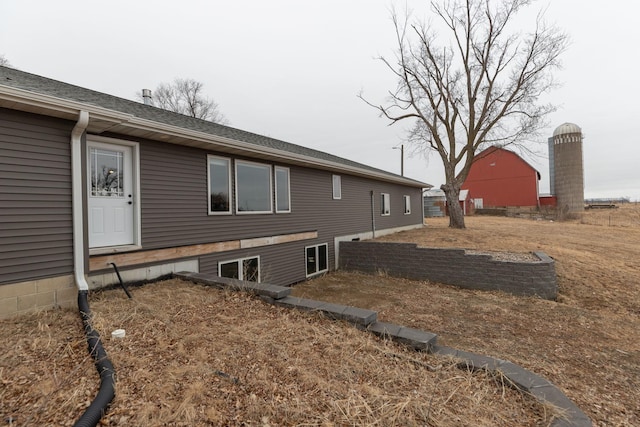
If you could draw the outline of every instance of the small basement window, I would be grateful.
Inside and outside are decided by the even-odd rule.
[[[381,215],[384,216],[389,216],[390,214],[390,194],[386,193],[381,193]]]
[[[218,276],[223,277],[232,278],[242,280],[256,282],[260,282],[260,262],[259,257],[251,257],[249,258],[245,258],[229,261],[219,262],[218,267]]]
[[[409,195],[405,195],[403,196],[404,204],[404,214],[409,215],[407,214],[411,214],[411,202],[410,197]]]
[[[307,277],[311,276],[328,271],[328,246],[327,243],[318,245],[305,247],[306,271],[306,275]]]

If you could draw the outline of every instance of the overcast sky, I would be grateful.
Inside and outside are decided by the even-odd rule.
[[[395,88],[395,78],[376,57],[392,57],[395,47],[390,11],[392,4],[402,9],[407,5],[419,18],[429,14],[427,1],[355,0],[289,0],[179,1],[149,0],[96,2],[83,0],[1,0],[0,5],[0,54],[21,70],[133,100],[137,91],[183,76],[204,82],[206,93],[217,101],[231,126],[321,150],[396,173],[400,173],[400,150],[392,149],[401,145],[407,128],[401,124],[392,126],[356,96],[361,92],[374,103],[384,102],[386,91]],[[585,197],[629,197],[640,200],[640,141],[635,127],[640,119],[638,56],[640,3],[626,0],[550,0],[538,2],[529,12],[533,18],[540,7],[546,7],[547,20],[560,26],[571,37],[571,45],[562,58],[563,70],[555,74],[563,85],[547,97],[561,108],[549,118],[548,136],[563,122],[577,123],[584,131]],[[405,146],[405,175],[438,186],[445,181],[437,156],[426,158]],[[547,145],[538,146],[543,156],[525,157],[542,175],[540,193],[549,192]]]

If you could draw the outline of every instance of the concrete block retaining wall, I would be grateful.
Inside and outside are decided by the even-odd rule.
[[[541,252],[533,252],[537,261],[506,261],[493,259],[492,255],[468,253],[463,249],[422,248],[415,244],[403,243],[360,241],[340,242],[339,268],[346,270],[353,270],[372,274],[383,273],[393,276],[415,280],[426,280],[458,286],[463,288],[485,290],[498,290],[521,296],[537,296],[541,298],[554,300],[557,296],[557,283],[554,260]]]

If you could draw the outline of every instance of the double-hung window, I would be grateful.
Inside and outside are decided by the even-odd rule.
[[[275,196],[276,204],[276,213],[287,213],[291,212],[290,199],[290,187],[289,168],[275,166],[275,186],[276,192]]]
[[[235,183],[236,191],[236,213],[240,214],[251,213],[272,213],[272,189],[271,166],[263,164],[236,160],[236,179]]]
[[[318,245],[305,247],[306,271],[307,277],[311,276],[328,271],[328,246],[326,243]]]
[[[208,185],[209,203],[208,208],[210,214],[231,214],[231,203],[230,199],[231,189],[231,184],[230,159],[209,155],[208,158]]]
[[[389,216],[390,214],[390,194],[386,193],[381,193],[381,215],[384,216]]]
[[[411,202],[410,197],[409,195],[405,195],[403,196],[404,204],[404,214],[409,215],[407,214],[411,214]]]
[[[218,276],[223,277],[231,278],[248,281],[260,282],[260,262],[259,257],[249,257],[251,258],[246,258],[228,261],[219,262],[218,267]]]

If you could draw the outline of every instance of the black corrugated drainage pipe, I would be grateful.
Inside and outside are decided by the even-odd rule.
[[[117,266],[114,262],[109,263],[112,265],[116,273],[117,277],[119,281],[120,286],[122,287],[129,299],[132,299],[132,297],[130,293],[125,285],[121,276],[119,270]]]
[[[95,365],[101,379],[100,387],[98,393],[90,405],[74,425],[74,427],[95,427],[98,423],[106,411],[109,405],[115,396],[115,370],[104,349],[101,342],[99,333],[93,329],[91,322],[91,313],[88,301],[88,290],[80,290],[78,293],[78,305],[88,343],[88,349],[95,361]]]

